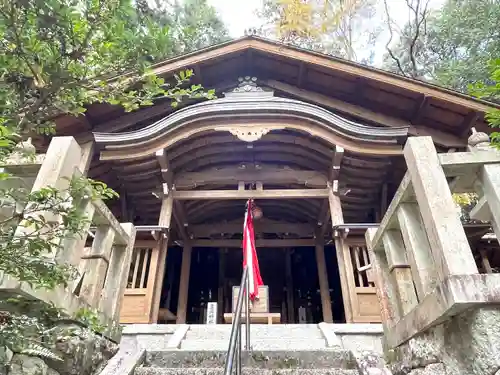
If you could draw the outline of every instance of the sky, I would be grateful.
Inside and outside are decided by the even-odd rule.
[[[260,22],[255,12],[262,7],[263,0],[208,0],[208,3],[215,7],[228,28],[230,35],[235,38],[243,36],[245,30],[251,27],[259,26]],[[389,9],[392,17],[402,27],[408,20],[408,12],[405,0],[388,0]],[[378,41],[375,46],[375,64],[380,63],[385,50],[385,46],[388,36],[383,33],[379,36]],[[377,13],[373,22],[380,24],[385,16],[382,0],[378,1]],[[430,7],[436,8],[443,4],[445,0],[430,0]]]

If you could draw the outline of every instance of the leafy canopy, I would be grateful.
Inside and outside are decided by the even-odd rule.
[[[170,22],[159,23],[150,15],[151,11],[135,7],[132,0],[0,0],[0,81],[0,124],[22,132],[27,130],[43,128],[46,132],[46,122],[59,114],[82,114],[89,103],[104,102],[123,105],[129,111],[144,105],[151,105],[154,98],[165,95],[177,102],[183,97],[212,97],[214,92],[204,92],[200,86],[185,87],[191,73],[187,73],[177,76],[177,80],[169,84],[149,72],[152,61],[171,56],[176,51],[177,39],[197,26],[186,24],[175,29]],[[131,71],[135,74],[124,74]]]
[[[357,59],[356,50],[372,45],[376,31],[372,24],[365,21],[374,15],[376,1],[372,0],[265,0],[260,15],[264,22],[261,33],[276,37],[283,42],[353,60]]]
[[[169,98],[174,106],[184,98],[214,98],[214,92],[197,85],[188,85],[193,71],[180,71],[169,81],[155,75],[151,69],[153,62],[181,53],[190,51],[227,38],[225,28],[205,0],[187,0],[183,3],[175,2],[173,8],[162,8],[131,0],[0,0],[0,163],[8,166],[0,170],[0,274],[5,273],[38,288],[52,288],[70,283],[77,271],[55,261],[68,244],[83,235],[89,219],[82,210],[86,202],[96,199],[108,199],[117,195],[104,184],[84,178],[75,178],[70,181],[68,189],[61,190],[48,186],[34,192],[26,181],[11,174],[8,165],[15,165],[36,157],[23,140],[37,133],[50,134],[54,133],[54,118],[63,115],[83,115],[88,105],[94,103],[106,103],[123,106],[128,112],[152,104],[157,97]],[[50,325],[37,307],[9,311],[4,302],[0,308],[0,347],[7,346],[17,352],[46,355],[50,342],[43,340],[45,334],[60,314],[53,311]],[[84,314],[86,322],[94,321]]]
[[[384,60],[384,68],[413,77],[431,81],[439,85],[455,89],[466,93],[469,85],[480,81],[487,82],[491,76],[488,66],[489,61],[500,56],[500,1],[454,0],[447,0],[441,8],[428,12],[417,28],[413,19],[403,28],[398,43],[391,49],[399,63],[399,67],[396,60],[387,54]],[[413,59],[416,63],[416,67],[411,66]]]

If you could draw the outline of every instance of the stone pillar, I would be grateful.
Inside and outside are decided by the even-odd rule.
[[[331,304],[331,300],[329,290],[329,285],[324,252],[324,245],[321,243],[317,243],[315,247],[316,257],[318,272],[321,299],[322,305],[323,317],[323,321],[327,323],[333,323],[332,309]]]
[[[418,302],[413,282],[410,266],[407,261],[406,252],[401,234],[398,230],[387,230],[383,236],[383,242],[389,270],[389,272],[392,276],[395,283],[398,296],[400,315],[402,316],[407,314],[412,308],[416,306]]]
[[[172,217],[173,205],[173,197],[171,193],[163,198],[160,212],[159,225],[168,228],[167,233],[163,233],[161,239],[160,237],[158,264],[156,271],[155,269],[156,275],[153,297],[153,304],[151,317],[153,323],[157,323],[161,294],[165,272],[166,260],[168,248],[169,232]]]
[[[179,291],[177,313],[177,317],[176,324],[185,324],[186,322],[187,304],[188,300],[189,282],[191,262],[192,248],[189,243],[185,243],[183,248],[181,269]]]
[[[413,280],[419,299],[423,299],[426,295],[434,289],[438,280],[432,254],[427,236],[425,232],[418,206],[416,203],[404,203],[399,206],[397,213],[398,219],[406,252],[411,269]]]
[[[90,141],[80,145],[81,149],[81,158],[80,163],[78,167],[82,175],[86,176],[88,173],[94,154],[94,147],[95,143],[94,141]]]
[[[415,195],[419,204],[423,223],[426,230],[433,256],[436,262],[438,275],[442,281],[449,275],[456,275],[477,274],[478,270],[475,262],[462,224],[446,178],[431,137],[414,137],[409,138],[404,149],[404,154]]]
[[[381,251],[377,251],[372,247],[373,239],[377,231],[377,228],[369,228],[365,233],[367,247],[369,251],[371,263],[375,277],[375,283],[377,287],[377,294],[381,310],[381,317],[385,333],[397,321],[401,318],[400,310],[398,307],[397,296],[397,292],[393,285],[389,270],[389,266],[385,252]]]

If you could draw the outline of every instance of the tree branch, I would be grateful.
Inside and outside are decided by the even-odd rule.
[[[396,57],[392,50],[391,51],[390,45],[392,42],[394,35],[393,29],[392,26],[392,20],[390,16],[388,4],[387,0],[384,0],[384,6],[387,19],[388,28],[390,35],[390,37],[385,47],[390,56],[395,62],[396,63],[400,73],[404,76],[408,76],[407,75],[402,66],[400,59]]]

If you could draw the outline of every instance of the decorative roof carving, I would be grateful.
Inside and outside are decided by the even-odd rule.
[[[220,131],[228,131],[239,139],[245,142],[249,142],[250,143],[258,140],[271,131],[276,130],[282,129],[285,127],[267,126],[253,126],[249,127],[242,126],[227,129],[229,128],[216,128],[213,130]]]
[[[474,127],[471,129],[472,133],[471,135],[468,139],[468,144],[469,148],[471,151],[478,150],[491,150],[490,142],[490,138],[489,137],[486,133],[482,132],[477,132],[477,131]]]
[[[270,97],[274,96],[274,91],[266,91],[257,85],[257,77],[245,76],[238,79],[239,83],[238,86],[231,91],[223,94],[226,98],[251,97]]]

